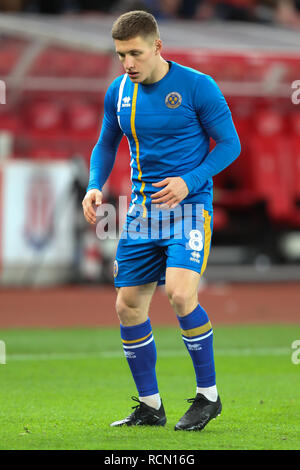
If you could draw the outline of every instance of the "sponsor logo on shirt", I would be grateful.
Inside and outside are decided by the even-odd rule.
[[[122,101],[122,107],[131,107],[131,102],[130,104],[131,98],[128,96],[127,96],[123,98]]]

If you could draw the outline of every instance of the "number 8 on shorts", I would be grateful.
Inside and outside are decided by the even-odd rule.
[[[198,251],[202,251],[203,247],[203,238],[202,233],[198,230],[194,229],[190,231],[189,236],[189,247],[193,250]]]

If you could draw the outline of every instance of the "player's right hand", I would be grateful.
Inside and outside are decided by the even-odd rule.
[[[103,195],[101,191],[97,189],[90,189],[86,194],[82,202],[84,216],[87,221],[91,224],[95,224],[96,222],[96,208],[102,204],[102,197]]]

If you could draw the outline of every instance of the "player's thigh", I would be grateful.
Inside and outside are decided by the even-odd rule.
[[[201,274],[190,269],[175,267],[167,267],[166,272],[165,289],[171,304],[177,315],[181,316],[186,315],[194,310],[198,304],[198,290]]]
[[[210,250],[213,225],[213,212],[204,209],[201,216],[193,215],[192,219],[189,219],[182,236],[172,240],[168,245],[166,252],[167,256],[166,267],[166,291],[173,307],[178,315],[185,315],[191,312],[197,306],[198,300],[198,289],[200,278],[205,271]]]
[[[155,240],[147,239],[143,239],[133,240],[129,238],[125,239],[121,238],[118,244],[114,266],[114,281],[115,287],[132,286],[141,286],[153,283],[159,281],[165,270],[166,257],[164,254],[164,250],[157,244]]]
[[[150,303],[156,288],[157,282],[153,282],[136,286],[125,286],[117,288],[116,310],[121,322],[125,327],[142,323],[147,320],[149,312]]]

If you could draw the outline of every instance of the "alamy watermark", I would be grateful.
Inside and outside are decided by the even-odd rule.
[[[294,91],[292,92],[291,99],[293,104],[295,105],[299,105],[300,103],[300,80],[296,80],[292,83],[291,88],[296,91]]]
[[[0,104],[6,104],[6,85],[4,81],[0,80]]]
[[[300,340],[294,340],[292,344],[291,343],[291,348],[295,351],[293,351],[291,356],[291,360],[293,364],[298,365],[300,364]]]
[[[186,248],[191,250],[202,251],[205,226],[204,208],[203,204],[188,204],[178,205],[172,209],[162,209],[153,204],[149,207],[138,204],[131,204],[128,211],[128,215],[126,218],[127,208],[127,196],[119,196],[118,213],[114,205],[108,203],[104,203],[97,207],[96,212],[98,220],[96,227],[96,235],[100,240],[121,238],[135,240],[139,239],[164,240],[172,238],[177,239],[186,240]]]
[[[0,364],[6,364],[6,346],[4,341],[0,340]]]

